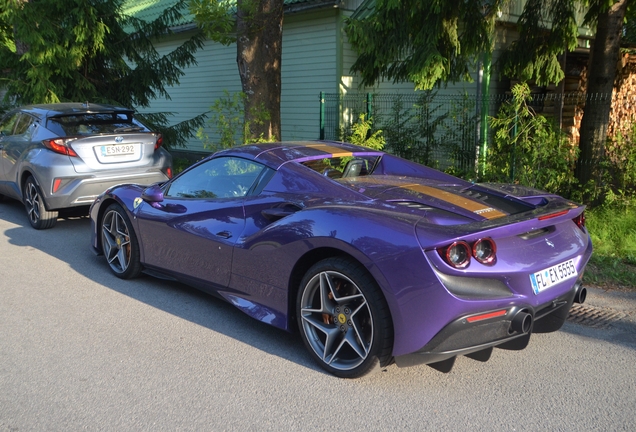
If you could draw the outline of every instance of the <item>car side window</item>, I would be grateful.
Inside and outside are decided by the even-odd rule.
[[[252,161],[234,157],[218,157],[210,160],[189,170],[173,180],[164,194],[165,197],[182,198],[198,198],[200,199],[245,197],[264,167]]]
[[[16,113],[3,119],[0,125],[0,131],[3,136],[10,136],[14,134],[15,126],[20,116],[20,113]]]
[[[25,114],[21,114],[16,123],[14,131],[14,135],[24,135],[24,139],[29,139],[33,131],[32,125],[34,124],[34,119],[29,115]]]

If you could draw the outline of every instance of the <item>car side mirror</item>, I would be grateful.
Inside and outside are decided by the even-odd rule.
[[[152,205],[154,203],[160,203],[164,201],[163,190],[157,185],[152,185],[145,189],[140,197],[145,201]]]
[[[145,189],[142,193],[141,197],[144,201],[148,203],[154,208],[168,213],[172,213],[181,214],[187,211],[186,207],[180,204],[174,204],[170,203],[166,205],[161,204],[164,200],[163,191],[159,185],[152,185]]]

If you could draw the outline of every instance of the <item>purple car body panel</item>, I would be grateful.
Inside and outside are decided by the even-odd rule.
[[[554,195],[519,186],[479,185],[383,153],[341,143],[301,142],[243,146],[218,153],[207,159],[232,156],[260,162],[272,173],[258,193],[240,198],[190,200],[162,198],[162,202],[141,201],[144,188],[125,184],[105,191],[91,207],[92,247],[100,253],[99,219],[110,202],[119,202],[129,214],[139,241],[142,265],[222,297],[252,317],[289,331],[294,328],[294,295],[298,282],[297,270],[316,254],[346,254],[361,263],[378,283],[390,309],[394,332],[393,356],[406,356],[403,365],[412,364],[412,356],[445,332],[472,315],[498,311],[525,310],[539,318],[563,302],[568,311],[593,248],[587,231],[573,222],[585,208]],[[348,154],[377,157],[379,161],[370,175],[332,180],[300,163]],[[472,243],[485,238],[491,238],[497,245],[496,261],[486,265],[473,260],[464,268],[452,268],[437,250],[459,240]],[[532,281],[536,273],[571,260],[579,275],[535,292]],[[279,209],[283,217],[267,218],[267,211]],[[475,346],[494,346],[496,338]],[[447,359],[454,348],[444,352]]]

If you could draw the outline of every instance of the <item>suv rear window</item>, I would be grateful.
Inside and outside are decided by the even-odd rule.
[[[74,136],[131,132],[151,132],[147,127],[133,117],[131,113],[124,112],[114,113],[95,113],[77,114],[52,117],[48,119],[47,128],[48,129],[60,136]]]

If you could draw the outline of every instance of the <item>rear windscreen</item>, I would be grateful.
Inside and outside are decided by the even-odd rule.
[[[58,116],[49,118],[47,124],[48,129],[60,136],[74,136],[131,132],[150,132],[149,129],[133,117],[131,113],[122,112],[118,113],[89,113],[73,115]]]
[[[372,172],[380,157],[376,155],[370,156],[365,155],[361,156],[357,155],[353,156],[337,157],[314,159],[301,162],[301,164],[319,173],[334,179],[364,176],[368,175]]]

